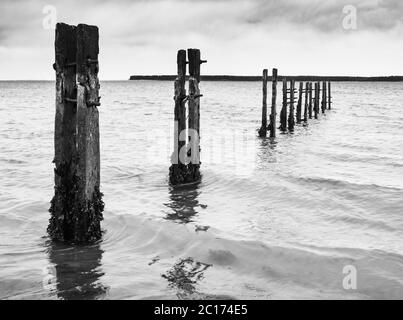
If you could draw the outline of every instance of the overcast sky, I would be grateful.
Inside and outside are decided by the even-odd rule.
[[[278,68],[280,74],[295,75],[403,75],[403,0],[326,0],[228,0],[214,1],[208,0],[118,1],[72,0],[68,1],[14,0],[0,0],[0,79],[55,79],[52,64],[54,60],[54,29],[45,28],[48,14],[43,12],[45,5],[53,5],[57,13],[57,21],[72,24],[84,23],[97,25],[100,30],[100,79],[128,79],[131,74],[174,74],[176,70],[176,50],[193,47],[201,49],[202,57],[209,62],[202,65],[202,74],[258,75],[263,68]],[[343,23],[352,11],[342,12],[345,5],[353,5],[357,10],[357,29],[344,29]]]

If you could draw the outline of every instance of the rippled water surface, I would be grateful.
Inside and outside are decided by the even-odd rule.
[[[55,95],[53,82],[0,82],[0,299],[148,299],[152,298],[185,299],[245,298],[249,299],[330,298],[403,298],[403,92],[401,83],[333,83],[333,109],[317,120],[310,120],[308,126],[298,125],[294,134],[279,134],[275,141],[258,139],[256,134],[261,112],[261,82],[201,82],[201,119],[202,181],[197,185],[172,189],[167,181],[173,133],[173,82],[124,81],[101,83],[102,105],[100,109],[102,180],[105,208],[103,226],[105,233],[102,241],[93,246],[75,247],[52,244],[46,236],[49,202],[53,195],[53,136]],[[357,269],[357,290],[343,289],[343,268],[350,265]]]

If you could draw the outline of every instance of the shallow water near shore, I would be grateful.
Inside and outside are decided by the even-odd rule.
[[[105,206],[102,241],[91,246],[70,246],[51,243],[47,237],[48,211],[53,193],[53,136],[55,95],[53,82],[3,82],[0,89],[0,299],[343,299],[403,299],[403,293],[403,118],[401,108],[403,92],[401,83],[375,83],[342,82],[332,83],[333,109],[317,119],[309,120],[308,125],[297,125],[294,134],[279,134],[275,140],[257,138],[261,113],[261,82],[201,82],[201,183],[172,189],[167,182],[173,142],[173,83],[169,81],[141,81],[101,82],[100,126],[101,130],[101,190],[104,194]],[[357,269],[357,290],[347,290],[343,287],[344,269],[348,265]],[[279,114],[281,91],[280,84],[277,104]]]

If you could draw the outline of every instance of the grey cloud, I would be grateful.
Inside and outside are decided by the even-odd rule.
[[[116,42],[129,45],[143,45],[157,36],[159,41],[169,41],[169,38],[196,34],[204,36],[226,39],[241,37],[252,28],[279,28],[285,25],[293,27],[311,29],[325,32],[342,31],[343,8],[346,4],[357,6],[359,30],[377,30],[383,32],[403,25],[403,2],[399,0],[353,0],[331,1],[307,0],[224,0],[217,1],[207,0],[159,0],[155,1],[139,0],[124,0],[112,1],[108,0],[70,1],[21,0],[17,1],[4,0],[0,1],[0,41],[4,42],[14,37],[22,39],[25,32],[28,36],[26,42],[40,41],[41,23],[43,16],[42,10],[45,5],[52,4],[58,9],[58,19],[68,23],[86,22],[99,25],[104,35]]]
[[[346,5],[354,5],[357,9],[357,17],[360,30],[389,30],[402,25],[403,21],[403,3],[398,0],[368,1],[360,0],[336,1],[327,1],[309,0],[305,1],[291,0],[280,1],[276,0],[265,1],[255,1],[252,9],[246,13],[245,22],[255,24],[260,24],[274,26],[280,23],[287,23],[292,25],[316,29],[324,32],[341,30],[342,20],[344,18],[343,7]]]

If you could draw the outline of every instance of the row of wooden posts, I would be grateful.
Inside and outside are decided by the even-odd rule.
[[[82,24],[75,26],[59,23],[56,27],[55,50],[56,98],[55,132],[54,137],[55,167],[54,171],[55,191],[49,210],[51,214],[48,228],[48,232],[52,240],[73,243],[90,243],[99,240],[102,235],[100,222],[103,218],[104,205],[100,188],[100,153],[98,108],[100,104],[98,70],[99,36],[97,27]],[[200,100],[202,96],[199,89],[200,77],[200,65],[208,61],[201,60],[199,49],[178,50],[177,57],[177,76],[174,82],[174,126],[175,130],[174,149],[169,170],[169,180],[172,185],[194,183],[200,181]],[[308,82],[305,87],[300,83],[296,115],[297,122],[307,121],[308,117],[318,117],[319,109],[319,83],[315,83],[314,97],[312,93],[312,83]],[[273,68],[272,87],[272,104],[269,126],[267,122],[267,69],[263,73],[263,96],[262,125],[259,131],[260,136],[264,137],[269,129],[271,138],[276,136],[276,114],[277,70]],[[288,90],[287,80],[283,78],[283,106],[280,116],[280,131],[294,130],[294,105],[295,83],[292,79]],[[330,82],[327,89],[325,81],[322,85],[322,112],[331,107]],[[302,97],[305,92],[304,110],[302,115]],[[186,89],[186,80],[188,80],[188,95]],[[189,75],[185,74],[188,65]]]
[[[278,128],[284,133],[285,131],[293,132],[295,127],[295,123],[307,123],[308,119],[317,118],[321,110],[322,114],[331,109],[331,83],[324,81],[322,83],[318,82],[314,83],[310,82],[305,82],[305,88],[303,82],[299,82],[299,91],[295,87],[295,79],[288,80],[283,76],[282,83],[282,108],[280,114],[280,124]],[[276,122],[277,114],[276,108],[277,92],[278,70],[274,68],[272,71],[272,92],[271,111],[268,124],[267,117],[268,112],[267,107],[267,94],[268,70],[264,68],[262,77],[263,89],[262,118],[261,126],[258,132],[260,137],[266,137],[268,130],[270,138],[275,138],[277,126]],[[320,102],[320,93],[322,93],[322,98]],[[294,97],[298,92],[298,98]]]

